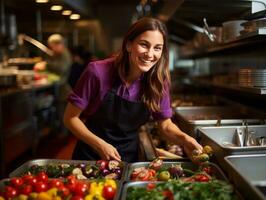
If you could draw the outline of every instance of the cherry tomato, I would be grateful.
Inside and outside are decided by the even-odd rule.
[[[203,182],[207,182],[211,179],[209,177],[204,174],[198,174],[196,175],[195,175],[194,179],[196,180],[194,181]]]
[[[73,192],[78,196],[85,196],[83,195],[87,192],[88,188],[88,185],[87,184],[82,182],[78,182],[75,187]]]
[[[32,185],[23,185],[20,189],[20,194],[29,195],[33,190],[33,189]]]
[[[165,199],[170,200],[174,200],[173,193],[169,190],[164,190],[166,191],[162,191],[163,196],[164,194]]]
[[[145,169],[141,171],[136,178],[136,180],[144,181],[148,181],[150,177],[150,175],[149,170]]]
[[[65,197],[67,197],[70,193],[69,189],[63,185],[62,185],[58,187],[58,191],[60,196]]]
[[[25,175],[21,178],[24,180],[24,183],[29,184],[33,186],[37,183],[38,179],[37,181],[37,178],[32,175]]]
[[[5,188],[5,192],[4,195],[7,199],[11,199],[17,196],[18,194],[17,190],[14,188],[10,186],[6,186]]]
[[[148,183],[146,187],[148,191],[152,190],[157,186],[153,183]]]
[[[97,162],[96,160],[96,165],[100,167],[99,168],[101,171],[108,168],[108,161],[104,160],[98,160]]]
[[[213,175],[214,173],[214,169],[210,166],[205,166],[207,167],[203,167],[202,170],[203,171],[210,175]]]
[[[63,182],[61,180],[57,179],[52,179],[49,183],[49,188],[57,188],[63,185]]]
[[[20,187],[23,183],[24,182],[22,178],[18,177],[13,177],[15,178],[11,178],[10,182],[12,186],[14,186],[16,188]]]
[[[114,197],[116,193],[116,189],[108,185],[107,185],[105,186],[104,187],[102,193],[102,195],[105,199],[110,200],[112,200]]]
[[[72,196],[70,200],[83,200],[85,199],[81,196],[75,195],[76,196]]]
[[[46,183],[47,181],[48,183],[48,175],[44,172],[42,171],[38,173],[37,176],[36,175],[38,181],[41,181]]]
[[[41,181],[40,181],[38,182],[34,185],[35,192],[36,191],[38,193],[46,191],[48,189],[47,184]]]

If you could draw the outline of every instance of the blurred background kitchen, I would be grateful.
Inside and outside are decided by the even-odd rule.
[[[62,126],[60,107],[60,88],[62,84],[60,74],[44,69],[36,68],[36,64],[47,60],[51,51],[48,47],[47,40],[50,35],[59,34],[63,37],[66,48],[70,51],[71,59],[67,81],[70,87],[73,87],[84,67],[89,61],[108,57],[117,51],[121,44],[123,35],[131,23],[143,16],[151,16],[159,18],[166,23],[169,32],[170,52],[170,66],[172,78],[172,105],[175,113],[173,118],[183,130],[199,139],[199,135],[195,131],[195,125],[190,121],[215,119],[207,124],[217,126],[221,124],[223,119],[234,119],[228,125],[255,124],[265,124],[266,106],[266,19],[266,1],[236,0],[224,0],[214,2],[210,0],[74,0],[0,0],[0,146],[0,171],[1,177],[7,176],[9,172],[29,159],[42,158],[70,159],[75,140]],[[156,155],[156,147],[162,145],[161,139],[156,136],[156,125],[148,125],[140,131],[146,133],[141,135],[143,144],[141,157],[145,160]]]

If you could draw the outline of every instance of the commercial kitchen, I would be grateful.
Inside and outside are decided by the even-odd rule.
[[[221,199],[266,200],[266,45],[266,0],[260,0],[127,0],[0,0],[0,179],[0,199],[111,199],[177,199]],[[181,145],[174,144],[163,137],[157,123],[152,120],[141,126],[138,132],[139,145],[138,162],[130,163],[113,160],[72,160],[71,155],[77,140],[62,122],[63,115],[60,111],[60,98],[61,77],[46,70],[36,70],[36,64],[45,61],[50,51],[46,40],[53,34],[60,34],[64,39],[64,43],[71,53],[73,61],[79,49],[90,55],[90,61],[108,58],[120,49],[124,35],[131,24],[143,17],[152,17],[160,20],[166,25],[169,36],[169,64],[171,79],[170,97],[171,95],[172,120],[181,130],[197,140],[204,147],[202,152],[195,151],[191,161]]]

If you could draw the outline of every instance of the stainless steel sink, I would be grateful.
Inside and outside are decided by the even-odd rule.
[[[229,156],[225,157],[225,163],[227,166],[229,179],[232,181],[238,190],[250,199],[266,200],[265,194],[266,190],[266,172],[265,174],[266,166],[266,154],[256,154],[254,155],[241,155]]]
[[[222,168],[227,171],[225,166],[224,163],[224,156],[235,155],[258,154],[266,154],[266,146],[246,146],[242,147],[227,145],[230,144],[235,144],[235,133],[237,128],[245,128],[245,126],[228,126],[226,127],[202,127],[198,130],[201,134],[201,138],[200,143],[203,145],[209,145],[213,148],[214,152],[214,154],[213,159],[218,161]],[[262,136],[266,136],[266,126],[264,125],[259,125],[255,126],[249,126],[249,131],[253,131],[257,138],[258,137]]]

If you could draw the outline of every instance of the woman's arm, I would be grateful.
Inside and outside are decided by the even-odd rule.
[[[119,154],[116,149],[110,144],[106,142],[102,139],[98,137],[90,131],[80,119],[79,117],[82,111],[81,109],[70,103],[68,103],[64,115],[64,123],[67,128],[78,138],[83,141],[91,147],[99,154],[101,158],[107,160],[114,159],[120,161],[121,159],[120,155]]]
[[[159,124],[159,128],[163,135],[165,135],[168,140],[181,146],[183,146],[184,149],[186,153],[191,160],[192,156],[192,151],[196,149],[200,151],[201,152],[202,151],[202,147],[196,140],[180,130],[171,120],[170,118],[162,120],[161,120],[157,123]]]

